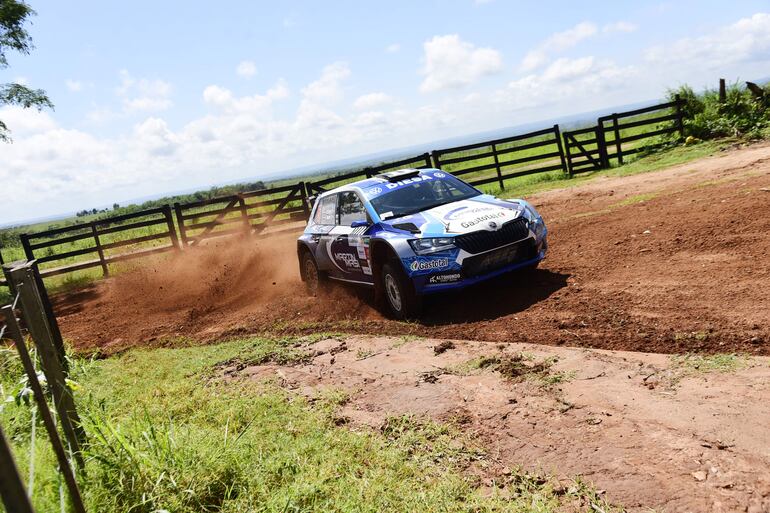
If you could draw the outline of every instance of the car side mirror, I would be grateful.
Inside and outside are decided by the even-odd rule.
[[[369,225],[368,221],[364,220],[356,220],[358,221],[353,221],[350,226],[353,228],[364,227],[369,226]]]

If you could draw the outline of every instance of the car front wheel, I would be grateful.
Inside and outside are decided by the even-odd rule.
[[[389,310],[395,318],[402,320],[417,317],[421,309],[421,302],[419,297],[415,293],[412,285],[397,262],[388,262],[383,266],[381,274],[381,285],[384,298]]]

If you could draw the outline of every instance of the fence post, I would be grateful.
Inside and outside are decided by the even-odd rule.
[[[303,210],[304,215],[306,220],[308,220],[310,216],[310,212],[308,199],[308,195],[306,190],[306,186],[305,182],[301,182],[297,185],[299,186],[302,204]]]
[[[726,82],[724,78],[720,78],[719,81],[719,103],[722,104],[726,103]]]
[[[616,150],[618,162],[619,165],[623,164],[623,159],[622,148],[621,143],[618,117],[617,113],[613,113],[612,116]]]
[[[181,236],[182,247],[186,247],[189,245],[184,222],[184,217],[182,211],[181,205],[179,202],[175,202],[174,205],[175,214],[179,230],[180,238]]]
[[[429,156],[433,163],[432,167],[436,169],[441,169],[440,158],[440,154],[434,150],[432,150],[429,154]]]
[[[6,265],[3,269],[9,281],[13,283],[14,291],[19,294],[19,301],[25,323],[39,351],[43,370],[53,395],[54,401],[65,436],[80,468],[83,468],[83,461],[79,446],[86,439],[75,407],[71,391],[66,382],[63,347],[57,347],[53,325],[57,325],[54,317],[50,316],[44,304],[42,293],[38,286],[34,263],[27,264],[10,268]]]
[[[680,138],[684,138],[683,114],[682,109],[682,101],[679,94],[675,94],[676,112],[676,124],[680,134]]]
[[[166,222],[170,239],[173,246],[178,252],[180,249],[179,241],[171,212],[171,207],[167,204],[162,206],[162,212]]]
[[[496,144],[492,144],[492,148],[493,156],[499,183],[501,190],[505,190],[505,189],[500,166],[497,151]]]
[[[105,260],[103,249],[101,245],[95,221],[90,223],[92,233],[99,258],[104,277],[109,277],[109,270]]]
[[[248,218],[247,206],[244,198],[240,192],[236,195],[238,196],[239,210],[240,210],[243,224],[243,229],[245,234],[249,234],[251,230],[251,225]]]
[[[32,249],[29,242],[29,235],[25,233],[20,234],[20,239],[27,260],[34,260],[33,250]]]
[[[28,378],[29,383],[40,414],[59,464],[60,470],[64,477],[65,483],[68,488],[73,508],[77,513],[84,513],[85,511],[72,467],[68,459],[51,414],[44,392],[40,383],[32,360],[28,351],[12,307],[8,305],[1,309]],[[17,511],[12,508],[7,511]]]
[[[559,125],[555,123],[554,128],[554,132],[555,136],[561,164],[563,172],[568,173],[571,177],[571,173],[567,167],[563,145],[562,137]]]
[[[426,153],[423,154],[423,157],[425,161],[426,168],[431,168],[433,167],[433,163],[432,165],[430,154],[426,152]]]
[[[0,498],[7,512],[30,513],[35,513],[25,490],[21,477],[15,464],[11,450],[1,426],[0,427]]]
[[[597,126],[595,130],[595,138],[597,141],[597,148],[599,152],[599,156],[600,164],[602,168],[609,168],[609,157],[607,147],[606,137],[604,125],[604,121],[601,117],[597,121]]]

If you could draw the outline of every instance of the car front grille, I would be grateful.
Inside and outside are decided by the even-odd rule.
[[[537,254],[535,241],[532,237],[521,241],[484,254],[466,258],[463,262],[463,273],[465,277],[476,277],[515,263],[522,262],[535,258]]]
[[[455,237],[455,244],[460,248],[472,254],[477,254],[524,239],[529,235],[527,220],[523,217],[519,217],[502,225],[500,229],[496,231],[490,231],[482,230],[460,235]]]

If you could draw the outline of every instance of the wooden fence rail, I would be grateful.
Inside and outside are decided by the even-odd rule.
[[[630,148],[623,148],[624,144],[638,141],[679,131],[680,137],[684,137],[682,101],[677,94],[674,101],[648,107],[600,117],[597,122],[600,147],[603,151],[602,156],[602,167],[610,167],[612,158],[616,160],[619,165],[623,164],[623,157],[650,149],[650,145],[635,145]],[[634,128],[650,126],[654,125],[651,130],[646,130],[626,136],[623,132]],[[643,116],[639,119],[633,120],[628,118],[635,118]],[[650,113],[657,113],[650,118]]]
[[[184,204],[175,203],[174,208],[183,246],[195,246],[205,239],[236,234],[262,234],[271,228],[306,220],[310,216],[304,181],[293,185],[239,194]]]
[[[104,277],[109,275],[109,264],[115,263],[179,249],[178,239],[170,207],[166,206],[112,217],[87,223],[29,234],[22,234],[20,238],[27,260],[35,260],[40,264],[65,261],[79,256],[96,254],[96,258],[83,261],[75,261],[55,267],[41,268],[41,276],[46,277],[97,267],[101,267]],[[147,228],[147,235],[122,238],[121,233],[135,230],[140,228]],[[163,245],[130,249],[130,247],[152,241],[167,242]],[[92,244],[82,248],[78,241],[88,241]],[[110,253],[119,249],[118,253]],[[41,250],[45,250],[41,256]]]
[[[465,180],[472,185],[482,185],[497,182],[501,189],[505,189],[505,180],[526,175],[561,170],[567,172],[559,126],[555,125],[550,128],[506,138],[433,151],[432,156],[435,167],[446,170],[457,176],[476,175]],[[491,170],[495,171],[495,175],[488,175]]]

